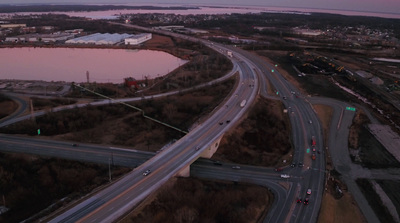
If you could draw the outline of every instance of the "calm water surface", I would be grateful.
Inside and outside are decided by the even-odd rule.
[[[91,82],[103,82],[122,83],[125,77],[133,77],[137,79],[142,79],[146,76],[153,78],[164,75],[187,62],[164,52],[159,51],[143,50],[105,49],[56,48],[0,48],[0,79],[37,80],[51,81],[82,82],[86,82],[86,73],[89,72],[89,77]]]
[[[353,16],[381,17],[384,18],[400,18],[400,13],[391,13],[369,12],[345,10],[336,10],[312,8],[271,7],[261,6],[237,6],[215,5],[216,7],[198,6],[198,9],[178,10],[144,10],[140,9],[130,10],[112,10],[100,11],[78,12],[53,12],[51,13],[65,14],[72,16],[85,17],[95,19],[117,19],[119,15],[128,14],[149,14],[154,13],[187,15],[191,14],[195,15],[204,14],[225,14],[240,13],[238,14],[253,13],[268,12],[270,13],[307,14],[315,12],[337,14]],[[136,6],[145,5],[162,6],[166,7],[174,4],[137,4],[133,3],[125,5]],[[21,13],[14,13],[23,15],[36,14],[42,14],[35,12],[25,12]],[[178,6],[182,6],[179,3]]]

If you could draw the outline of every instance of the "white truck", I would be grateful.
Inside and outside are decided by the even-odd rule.
[[[240,107],[243,108],[246,104],[246,102],[248,101],[244,100],[240,103]]]

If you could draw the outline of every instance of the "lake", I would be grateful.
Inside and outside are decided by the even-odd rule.
[[[87,71],[89,74],[89,81],[101,83],[107,82],[112,83],[122,83],[124,78],[128,77],[132,77],[139,80],[145,77],[154,78],[162,76],[166,74],[187,62],[165,52],[149,50],[102,49],[72,48],[0,48],[0,79],[31,80],[57,81],[76,82],[87,82]]]
[[[51,12],[55,14],[65,14],[70,16],[85,17],[93,19],[117,19],[120,15],[127,14],[150,14],[155,13],[185,15],[194,14],[192,15],[207,14],[228,14],[237,13],[241,14],[250,13],[261,13],[259,12],[276,13],[301,14],[318,13],[341,14],[339,15],[358,16],[376,17],[389,18],[393,18],[400,19],[400,13],[396,12],[389,13],[377,12],[370,12],[347,10],[343,10],[311,8],[281,7],[254,6],[214,5],[214,7],[210,6],[190,5],[193,6],[197,6],[199,9],[177,10],[170,10],[166,9],[152,10],[138,9],[116,10],[96,11],[82,12]],[[140,4],[130,3],[124,5],[135,6],[140,6],[147,5],[164,7],[175,6],[175,4],[150,4],[152,3]],[[37,12],[21,12],[19,13],[13,13],[19,15],[44,14]],[[116,4],[120,6],[125,4]],[[177,4],[177,6],[181,6],[181,4]],[[46,15],[49,12],[45,12]]]

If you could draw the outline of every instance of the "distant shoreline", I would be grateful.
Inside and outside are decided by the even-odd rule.
[[[94,11],[117,10],[125,10],[123,9],[134,10],[181,10],[198,9],[198,7],[190,7],[174,6],[168,7],[154,6],[148,5],[150,6],[139,6],[117,5],[112,4],[98,5],[81,5],[83,4],[75,5],[62,4],[58,5],[38,4],[32,4],[20,5],[22,4],[15,5],[9,4],[3,5],[5,4],[0,4],[0,13],[7,13],[30,12],[55,12],[53,11],[62,12],[73,12]]]
[[[213,8],[224,9],[225,13],[241,13],[234,10],[243,10],[242,14],[251,11],[257,12],[276,13],[305,13],[303,14],[312,13],[320,13],[335,14],[347,16],[356,16],[377,17],[389,19],[400,19],[400,13],[390,12],[382,12],[364,11],[340,9],[307,8],[297,7],[281,7],[271,6],[249,5],[225,5],[221,4],[217,5],[175,4],[156,4],[152,3],[148,4],[137,4],[133,3],[121,4],[54,4],[50,5],[46,3],[44,4],[0,4],[0,14],[15,13],[28,13],[71,12],[92,12],[107,11],[130,10],[138,10],[138,13],[143,13],[143,11],[148,11],[158,13],[163,13],[162,11],[166,11],[165,13],[170,13],[181,14],[179,11],[187,12],[192,10],[201,11],[205,14],[213,14],[216,12],[207,12],[206,8]]]
[[[46,3],[42,4],[0,4],[0,13],[15,13],[38,12],[80,12],[87,11],[87,12],[115,10],[145,10],[154,11],[165,10],[169,11],[182,10],[200,10],[203,8],[247,9],[257,9],[264,12],[277,13],[286,13],[300,12],[307,13],[322,13],[337,14],[351,16],[367,16],[394,19],[400,19],[400,13],[390,12],[382,12],[364,11],[340,9],[307,8],[297,7],[282,7],[272,6],[250,5],[231,5],[217,4],[213,5],[179,4],[157,4],[153,3],[147,4],[130,3],[124,4],[50,4]]]

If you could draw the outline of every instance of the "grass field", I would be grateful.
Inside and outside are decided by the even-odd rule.
[[[230,182],[201,180],[196,178],[173,178],[160,189],[155,196],[151,196],[130,214],[121,221],[123,223],[150,222],[154,223],[205,222],[253,223],[260,222],[273,201],[273,197],[267,188],[255,185],[237,184]]]

